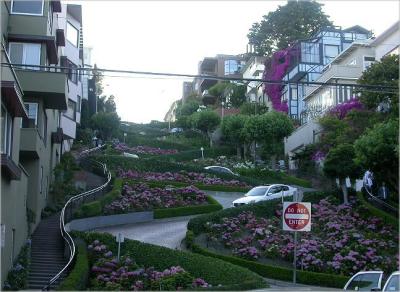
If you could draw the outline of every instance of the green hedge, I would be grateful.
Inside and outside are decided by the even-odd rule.
[[[357,197],[360,202],[367,208],[371,215],[381,218],[386,223],[391,225],[398,230],[399,226],[399,219],[384,211],[379,209],[372,205],[367,201],[365,199],[362,193],[361,192],[357,192]]]
[[[114,200],[120,195],[123,183],[126,181],[128,182],[133,180],[121,179],[115,179],[113,189],[99,200],[84,204],[74,213],[74,218],[85,218],[90,217],[99,216],[103,215],[103,210],[106,205],[111,203]],[[207,196],[207,202],[210,204],[204,205],[197,205],[173,208],[168,208],[154,209],[154,218],[157,219],[173,217],[192,215],[208,213],[220,210],[222,209],[222,206],[215,200],[210,196]],[[187,184],[176,183],[156,182],[151,182],[147,184],[151,187],[163,187],[167,185],[182,186],[186,186]]]
[[[251,177],[230,175],[231,174],[216,173],[206,170],[202,167],[190,165],[186,165],[181,163],[169,161],[168,160],[162,161],[155,159],[130,159],[122,156],[116,155],[99,155],[94,158],[102,163],[106,163],[109,169],[115,171],[120,168],[126,170],[130,169],[135,171],[142,172],[178,172],[183,170],[189,172],[209,173],[214,175],[223,179],[238,180],[246,183],[250,185],[261,185],[265,183],[259,179],[255,179]]]
[[[172,208],[154,209],[154,218],[157,219],[173,217],[192,215],[200,214],[209,213],[220,210],[223,208],[215,199],[210,196],[207,196],[207,200],[209,204],[205,205],[200,205]]]
[[[192,253],[176,250],[132,240],[125,239],[125,241],[121,246],[121,255],[128,254],[140,265],[147,267],[153,266],[157,270],[163,270],[172,266],[180,266],[190,273],[194,277],[200,277],[209,283],[213,285],[212,290],[246,290],[266,287],[266,283],[261,277],[247,269],[231,264],[221,260]],[[115,237],[110,234],[102,233],[92,233],[74,232],[75,235],[85,238],[87,243],[91,243],[96,239],[107,245],[115,254],[117,247]],[[220,283],[224,287],[217,287]]]
[[[66,291],[79,291],[86,290],[89,274],[89,264],[87,250],[85,241],[79,240],[75,240],[75,242],[77,249],[76,261],[73,268],[66,279],[61,283],[57,290]]]
[[[200,149],[195,149],[197,150],[189,150],[177,153],[176,154],[162,155],[155,157],[150,158],[153,159],[160,161],[188,161],[201,158],[201,153]],[[216,147],[214,148],[206,148],[203,152],[205,157],[209,158],[213,158],[224,155],[224,156],[228,156],[235,155],[236,151],[234,148],[230,147]]]
[[[282,201],[278,198],[277,200],[267,201],[235,208],[230,208],[209,214],[198,216],[190,220],[188,224],[188,231],[185,238],[187,246],[197,253],[221,259],[247,268],[265,277],[287,281],[292,281],[292,270],[282,267],[272,266],[252,261],[247,260],[232,256],[216,254],[205,249],[199,246],[194,243],[194,236],[199,234],[205,231],[205,224],[208,222],[218,222],[223,218],[236,216],[244,211],[251,211],[257,216],[273,216],[277,205]],[[310,272],[308,271],[298,271],[297,278],[299,283],[324,286],[338,288],[343,288],[349,278],[344,276]],[[321,192],[305,192],[303,201],[308,202],[315,203],[325,197],[327,193]]]
[[[102,215],[102,211],[105,205],[109,204],[110,203],[119,196],[121,191],[122,185],[122,179],[114,179],[113,183],[113,187],[112,190],[98,200],[88,203],[84,204],[78,209],[74,212],[74,218],[83,218],[97,216]]]
[[[226,261],[246,268],[264,277],[286,281],[292,281],[293,277],[293,271],[294,270],[282,267],[268,265],[231,256],[216,254],[200,247],[192,242],[191,249],[195,252],[203,255],[221,259]],[[343,288],[349,279],[350,278],[344,276],[297,270],[297,282],[303,284],[323,286],[337,288]]]
[[[227,192],[246,192],[251,188],[247,187],[233,186],[215,185],[193,184],[196,187],[202,190],[218,191]],[[176,187],[183,187],[191,185],[189,184],[184,182],[170,181],[145,181],[137,180],[127,179],[125,181],[130,182],[134,181],[141,182],[145,183],[151,187],[164,187],[168,185]]]
[[[265,183],[274,183],[291,184],[309,188],[313,187],[312,186],[311,182],[303,179],[288,175],[285,173],[277,171],[262,170],[255,168],[257,169],[237,169],[240,175],[252,177],[261,180]]]

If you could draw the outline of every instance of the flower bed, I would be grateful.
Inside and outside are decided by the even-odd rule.
[[[300,270],[344,275],[349,276],[360,270],[374,270],[379,269],[389,272],[394,271],[398,265],[398,234],[395,229],[387,225],[379,218],[362,215],[364,210],[353,201],[351,205],[334,205],[331,199],[323,199],[312,205],[313,222],[312,231],[302,233],[298,245],[298,260],[297,265]],[[244,211],[233,217],[225,217],[217,223],[209,223],[205,226],[208,238],[213,244],[231,252],[232,254],[245,259],[258,261],[271,258],[290,263],[293,259],[293,234],[281,231],[281,205],[278,203],[274,216],[267,218],[257,217],[252,211]]]
[[[179,266],[192,276],[190,284],[186,289],[206,289],[200,287],[192,288],[193,280],[200,278],[209,284],[208,290],[240,290],[248,290],[267,287],[266,283],[261,277],[247,269],[228,263],[224,261],[196,254],[154,245],[128,239],[121,244],[121,256],[125,261],[128,256],[132,259],[135,259],[136,264],[139,268],[132,271],[134,272],[141,268],[145,269],[151,267],[158,271],[170,270],[174,266]],[[73,232],[73,237],[79,237],[85,240],[87,245],[92,245],[93,249],[97,246],[106,245],[99,254],[107,261],[111,261],[117,250],[117,244],[113,235],[105,233],[87,232]],[[95,264],[96,260],[89,251],[90,262],[91,266]],[[162,289],[158,286],[152,290],[168,290],[168,287],[163,285]],[[93,273],[90,278],[96,280]],[[110,251],[113,252],[107,254],[107,258],[104,254]],[[170,291],[178,289],[170,287]],[[100,241],[94,244],[95,239]],[[107,290],[103,288],[94,290]],[[198,280],[196,285],[200,284]],[[133,279],[129,277],[127,280]]]
[[[174,154],[178,153],[178,150],[174,149],[163,149],[147,146],[142,146],[130,147],[123,143],[118,143],[114,145],[114,149],[119,151],[122,152],[126,152],[136,154],[142,154],[159,155],[163,155]]]
[[[173,173],[171,172],[166,172],[162,173],[158,172],[140,172],[132,170],[125,171],[120,169],[118,172],[118,176],[124,178],[140,180],[149,181],[163,182],[167,181],[180,182],[191,184],[216,185],[226,186],[245,187],[249,187],[247,184],[238,180],[234,180],[222,179],[216,176],[211,174],[191,172],[181,171]]]
[[[144,183],[125,183],[122,188],[121,194],[113,201],[105,206],[103,211],[106,215],[148,210],[163,208],[171,208],[207,204],[207,197],[205,193],[193,186],[178,188],[159,187],[153,188],[149,187],[149,185]]]
[[[90,288],[97,290],[168,290],[195,289],[206,288],[210,285],[201,278],[195,278],[179,266],[172,266],[159,272],[152,267],[141,267],[132,259],[127,255],[123,256],[118,260],[108,248],[105,244],[103,244],[98,240],[94,240],[88,247],[91,267],[90,274]]]

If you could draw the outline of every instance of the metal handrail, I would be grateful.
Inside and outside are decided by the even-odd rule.
[[[398,212],[398,209],[385,202],[372,194],[372,192],[369,188],[364,186],[364,190],[365,188],[366,192],[369,196],[369,197],[379,204],[389,209],[394,212]]]
[[[73,202],[97,192],[102,190],[106,188],[109,184],[111,180],[111,174],[106,165],[97,161],[89,160],[90,162],[99,166],[103,169],[103,173],[108,176],[106,182],[102,185],[91,190],[81,193],[70,198],[66,203],[63,208],[61,212],[60,219],[60,231],[63,238],[68,245],[70,257],[66,265],[51,279],[50,279],[48,284],[41,289],[43,290],[48,290],[52,284],[56,282],[59,278],[63,272],[64,272],[69,268],[75,257],[76,249],[75,244],[71,236],[68,232],[65,227],[65,211],[68,206]],[[88,159],[85,157],[90,155],[90,154],[103,148],[106,145],[103,145],[98,147],[89,149],[81,152],[78,159]]]

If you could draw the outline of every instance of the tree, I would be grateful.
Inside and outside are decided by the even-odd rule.
[[[226,82],[220,82],[211,87],[208,91],[210,95],[217,97],[220,103],[223,101],[227,103],[227,105],[234,107],[238,107],[242,105],[246,99],[246,95],[245,97],[247,87],[244,85],[239,85],[234,83]]]
[[[109,113],[116,112],[116,106],[115,99],[114,95],[110,95],[107,99],[104,104],[104,111]]]
[[[191,115],[197,111],[200,105],[200,104],[198,101],[194,100],[188,100],[188,101],[184,103],[180,106],[179,107],[176,112],[178,117],[183,116],[187,116]]]
[[[94,64],[94,67],[92,71],[93,77],[95,80],[95,86],[96,90],[95,95],[98,96],[102,95],[103,91],[103,87],[102,83],[103,79],[103,73],[98,69],[97,64]]]
[[[355,160],[364,170],[371,169],[378,181],[386,181],[392,189],[398,191],[399,176],[399,147],[398,143],[399,123],[398,119],[393,119],[386,122],[378,123],[372,128],[366,131],[360,138],[356,140],[354,145],[355,151]]]
[[[348,204],[348,193],[346,183],[346,177],[357,178],[358,174],[360,173],[358,168],[354,161],[355,154],[353,145],[349,144],[341,144],[330,150],[324,162],[323,172],[329,177],[334,178],[339,178],[339,183],[342,189],[344,203]]]
[[[288,115],[281,112],[272,111],[259,116],[258,115],[259,123],[259,138],[263,145],[263,152],[271,158],[272,169],[276,170],[275,169],[276,165],[276,156],[283,153],[283,139],[288,136],[294,131],[294,127],[293,122],[288,116]]]
[[[244,128],[245,137],[246,141],[256,143],[257,141],[263,143],[263,150],[271,159],[272,168],[275,169],[276,165],[276,157],[283,150],[282,145],[284,137],[288,136],[293,132],[294,128],[292,120],[287,115],[280,112],[274,112],[269,112],[262,115],[254,116],[250,116],[246,122]]]
[[[255,46],[256,55],[271,55],[272,51],[283,49],[287,47],[296,40],[308,38],[324,27],[332,25],[332,22],[328,20],[329,16],[325,15],[322,9],[323,4],[318,3],[314,1],[289,1],[286,5],[277,7],[278,9],[263,16],[261,21],[253,24],[248,34],[249,43]]]
[[[382,103],[389,105],[389,110],[394,117],[398,117],[398,113],[399,92],[398,88],[399,82],[399,55],[390,55],[385,57],[379,62],[372,64],[362,75],[358,81],[359,84],[364,85],[373,85],[388,86],[396,88],[395,90],[390,89],[385,89],[379,90],[379,88],[375,90],[367,89],[358,89],[361,96],[360,98],[363,104],[367,106],[367,108],[374,110]]]
[[[101,137],[105,140],[109,140],[114,133],[115,135],[120,126],[120,118],[116,112],[99,112],[92,116],[91,120],[91,124],[93,129],[99,130]]]
[[[213,111],[207,110],[195,113],[191,116],[192,126],[197,129],[203,132],[210,140],[210,146],[212,146],[212,144],[211,133],[217,128],[220,123],[220,118],[217,113]]]
[[[263,104],[253,103],[248,102],[244,102],[240,107],[240,113],[244,115],[260,115],[265,113],[268,112],[269,108]]]
[[[223,136],[229,141],[237,147],[237,155],[240,159],[241,155],[241,147],[245,141],[245,135],[243,130],[246,122],[249,117],[244,115],[233,115],[225,117],[222,121],[221,128]]]

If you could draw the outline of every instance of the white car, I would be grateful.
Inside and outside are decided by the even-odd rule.
[[[247,204],[256,203],[261,201],[265,201],[279,198],[293,196],[297,192],[297,188],[292,187],[287,185],[279,184],[270,184],[272,185],[257,186],[252,189],[244,195],[244,197],[238,199],[232,202],[232,207],[236,207]]]
[[[352,278],[345,284],[344,290],[349,291],[399,291],[400,272],[398,271],[392,273],[387,280],[383,287],[383,271],[361,271],[352,276]]]
[[[221,166],[206,166],[208,167],[204,167],[204,169],[219,173],[231,174],[232,175],[238,176],[239,175],[233,172],[233,171],[228,168]]]

